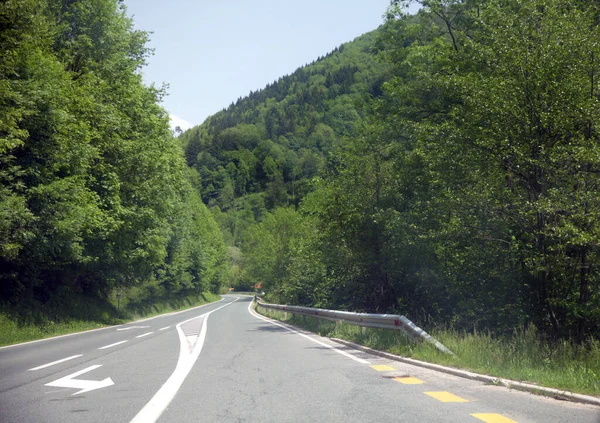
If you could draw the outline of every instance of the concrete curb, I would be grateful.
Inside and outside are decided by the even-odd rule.
[[[570,392],[516,381],[499,378],[450,367],[430,363],[400,356],[386,352],[380,351],[348,341],[335,338],[330,338],[331,340],[364,352],[393,360],[442,372],[456,376],[491,384],[504,386],[509,388],[541,395],[549,396],[558,399],[598,406],[600,406],[600,398]]]

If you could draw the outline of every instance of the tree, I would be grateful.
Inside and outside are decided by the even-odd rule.
[[[0,59],[0,216],[0,281],[0,301],[16,306],[24,300],[45,303],[67,291],[105,298],[114,286],[156,286],[157,281],[172,290],[171,294],[193,285],[217,289],[221,280],[213,275],[221,265],[212,253],[196,259],[190,245],[189,236],[206,236],[206,244],[216,248],[223,239],[211,237],[212,230],[194,231],[191,222],[196,216],[184,210],[194,201],[181,149],[169,128],[168,114],[159,105],[164,90],[144,85],[139,70],[150,51],[145,46],[147,34],[133,29],[133,24],[116,0],[76,0],[67,2],[27,0],[7,3],[0,10],[0,43],[4,53]],[[202,218],[211,221],[212,215],[205,213]]]
[[[597,198],[596,163],[593,152],[598,141],[594,124],[598,112],[596,89],[598,28],[593,18],[598,13],[596,4],[575,4],[558,0],[544,1],[531,0],[523,2],[427,2],[433,21],[439,23],[441,35],[428,44],[413,44],[405,56],[397,55],[400,75],[387,87],[388,95],[397,99],[394,113],[399,117],[397,126],[405,128],[416,149],[425,159],[431,182],[435,182],[442,197],[434,198],[437,209],[447,211],[447,219],[439,221],[441,231],[460,229],[472,237],[471,241],[457,245],[461,254],[442,255],[448,266],[458,262],[474,264],[480,260],[472,245],[483,240],[485,249],[497,252],[509,262],[509,269],[522,269],[517,287],[504,281],[501,286],[512,287],[520,298],[512,301],[513,315],[532,316],[536,324],[556,336],[576,335],[583,337],[598,326],[589,317],[598,310],[598,298],[591,295],[590,286],[597,286],[595,233],[593,198]],[[464,293],[471,286],[459,280],[453,280],[456,288]]]

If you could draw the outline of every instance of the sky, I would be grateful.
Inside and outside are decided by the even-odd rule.
[[[208,117],[244,96],[263,87],[269,83],[326,54],[338,46],[376,28],[383,23],[383,17],[390,0],[142,0],[125,0],[128,15],[133,18],[136,29],[151,31],[149,47],[155,50],[143,72],[145,83],[169,84],[168,95],[163,101],[163,105],[170,114],[172,127],[179,126],[184,129],[200,124]]]

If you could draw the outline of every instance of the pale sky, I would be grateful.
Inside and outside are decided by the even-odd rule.
[[[202,123],[204,119],[246,95],[287,74],[329,52],[339,45],[376,28],[383,23],[383,17],[390,0],[170,0],[125,0],[129,17],[133,16],[136,28],[152,32],[150,45],[155,51],[143,73],[146,83],[169,84],[168,95],[162,104],[171,115],[173,126],[179,125],[184,129]]]

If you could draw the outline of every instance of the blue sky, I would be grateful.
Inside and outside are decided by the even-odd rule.
[[[143,72],[145,82],[160,85],[164,82],[170,85],[163,105],[172,116],[172,123],[185,128],[202,123],[204,119],[249,93],[256,90],[329,52],[337,46],[377,27],[383,22],[383,17],[390,0],[227,0],[169,0],[125,0],[129,17],[133,16],[136,28],[152,32],[150,46],[156,50]]]

